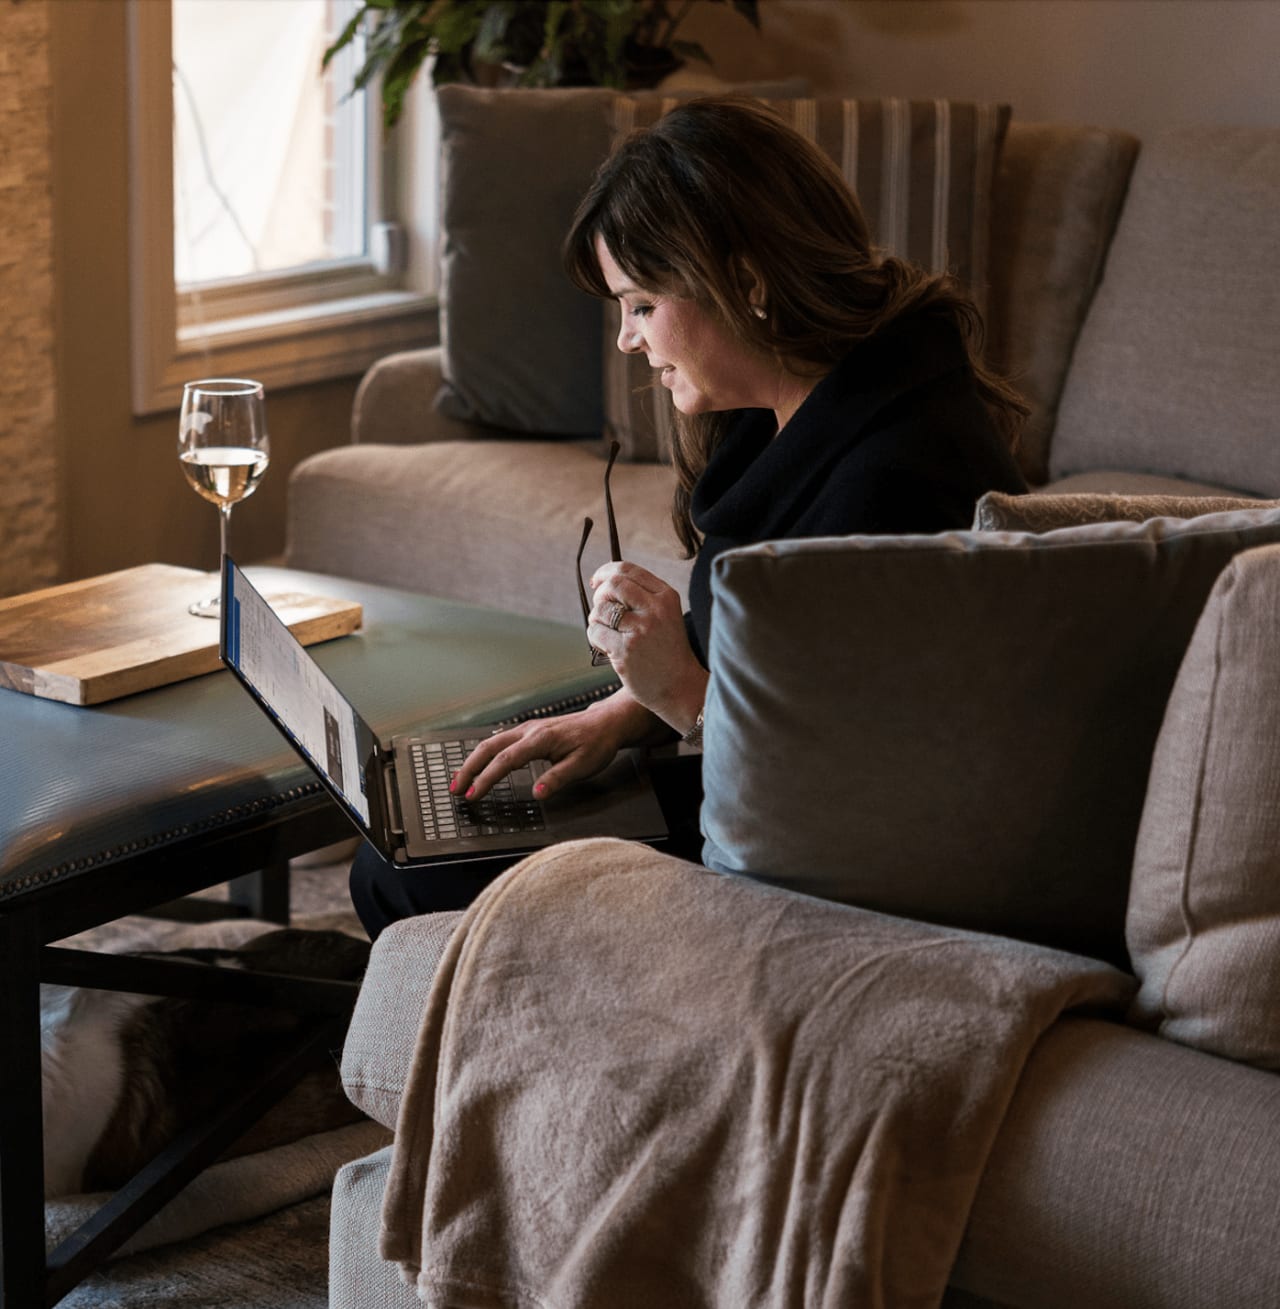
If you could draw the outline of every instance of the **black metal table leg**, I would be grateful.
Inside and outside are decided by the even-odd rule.
[[[42,1149],[42,1096],[39,1012],[39,932],[32,913],[16,910],[0,914],[0,959],[4,959],[5,979],[0,991],[0,1141],[0,1309],[39,1309],[45,1301],[44,1175]]]
[[[288,925],[290,912],[290,891],[289,866],[286,860],[249,874],[234,878],[229,885],[229,898],[231,903],[246,911],[249,917]]]

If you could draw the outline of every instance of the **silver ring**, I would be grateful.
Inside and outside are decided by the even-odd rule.
[[[611,609],[608,617],[606,621],[606,626],[615,631],[619,631],[619,626],[623,615],[627,612],[628,606],[619,601],[614,600],[611,604]]]

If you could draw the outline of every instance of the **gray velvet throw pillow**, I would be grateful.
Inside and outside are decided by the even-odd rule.
[[[1130,873],[1154,746],[1183,654],[1217,576],[1239,550],[1280,541],[1280,509],[1094,525],[1044,534],[976,532],[786,541],[727,552],[716,559],[704,755],[704,858],[711,868],[753,875],[804,892],[886,912],[1019,937],[1125,962],[1124,927]]]

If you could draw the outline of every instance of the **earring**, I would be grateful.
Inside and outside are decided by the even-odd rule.
[[[756,318],[763,319],[767,316],[765,308],[757,305],[752,307],[752,312]]]

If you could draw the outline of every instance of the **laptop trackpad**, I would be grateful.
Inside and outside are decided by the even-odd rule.
[[[624,750],[605,769],[591,777],[576,782],[541,802],[548,830],[560,840],[590,836],[609,835],[632,839],[651,839],[666,834],[666,824],[655,794],[642,775],[640,761],[643,757],[639,751]],[[535,781],[551,765],[545,761],[534,761],[531,767]]]

